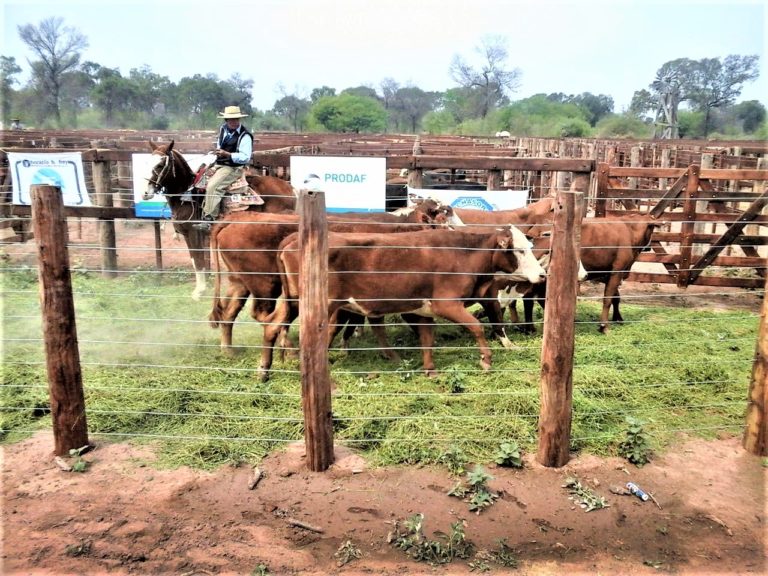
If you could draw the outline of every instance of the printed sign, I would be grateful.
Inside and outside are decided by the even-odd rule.
[[[465,208],[491,211],[516,209],[527,205],[529,194],[528,190],[502,190],[494,191],[426,189],[407,188],[409,203],[412,195],[423,198],[431,197],[457,208]]]
[[[386,158],[353,157],[304,156],[291,156],[290,163],[291,183],[294,188],[325,192],[326,208],[327,212],[364,211],[384,211],[386,198]]]
[[[144,200],[143,196],[147,189],[148,182],[152,174],[152,170],[162,157],[148,153],[133,153],[132,158],[133,192],[136,217],[171,219],[171,212],[164,194],[155,194],[150,200]],[[212,154],[182,154],[194,172],[203,163],[208,164],[216,159]]]
[[[30,185],[47,185],[59,187],[62,192],[64,206],[92,206],[85,184],[81,153],[77,152],[65,153],[16,153],[7,153],[13,183],[12,196],[12,203],[20,205],[31,205]]]

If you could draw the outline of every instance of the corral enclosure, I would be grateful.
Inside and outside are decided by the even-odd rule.
[[[577,302],[572,450],[576,454],[618,455],[630,416],[641,422],[660,454],[682,437],[741,436],[765,274],[763,198],[766,190],[754,171],[764,169],[764,149],[737,155],[706,151],[710,144],[669,154],[669,166],[653,163],[664,156],[657,146],[634,144],[655,154],[640,153],[641,163],[631,167],[631,145],[618,155],[618,148],[594,142],[445,140],[419,139],[422,154],[415,154],[413,137],[328,142],[327,134],[298,144],[256,135],[271,151],[257,149],[253,163],[284,176],[289,153],[386,154],[393,177],[406,167],[414,184],[434,170],[448,180],[474,180],[493,188],[529,186],[535,199],[576,183],[579,172],[594,175],[583,189],[594,212],[608,221],[629,210],[648,217],[660,205],[669,229],[653,233],[652,252],[642,253],[622,291],[624,323],[601,335],[596,329],[602,285],[584,284]],[[235,326],[236,356],[230,357],[218,352],[218,333],[208,328],[209,293],[198,303],[189,298],[192,280],[185,247],[173,238],[171,228],[129,218],[123,189],[129,189],[122,144],[108,150],[106,134],[90,153],[95,161],[110,163],[115,246],[105,248],[95,215],[80,218],[70,211],[68,244],[89,430],[93,436],[107,440],[131,438],[159,443],[166,460],[210,468],[225,462],[253,463],[302,437],[300,370],[296,358],[278,362],[271,382],[257,384],[257,362],[261,328],[243,313]],[[526,454],[535,449],[543,313],[536,311],[537,336],[522,336],[508,328],[514,349],[493,344],[494,364],[490,373],[478,370],[475,344],[458,325],[439,324],[435,355],[440,375],[427,379],[419,371],[419,343],[398,317],[388,318],[387,335],[403,359],[398,365],[386,362],[368,330],[345,353],[336,346],[330,350],[335,439],[380,464],[434,464],[445,466],[453,460],[491,464],[502,442],[516,442]],[[5,430],[22,435],[49,424],[35,272],[35,239],[4,245],[4,360]],[[548,158],[583,160],[584,149],[593,153],[583,172],[546,171]],[[209,135],[176,141],[185,152]],[[733,225],[751,208],[756,213],[737,230]],[[711,251],[728,232],[734,242]],[[142,150],[142,138],[124,148]],[[106,253],[112,253],[116,266],[110,270]],[[716,266],[702,275],[701,263]],[[54,143],[65,148],[64,134]]]

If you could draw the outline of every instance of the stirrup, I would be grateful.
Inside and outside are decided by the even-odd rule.
[[[189,188],[183,192],[180,198],[181,202],[193,202],[193,187]]]

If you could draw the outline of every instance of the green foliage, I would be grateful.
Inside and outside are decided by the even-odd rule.
[[[494,459],[497,464],[503,466],[508,467],[521,468],[523,465],[520,448],[517,443],[513,441],[514,442],[505,442],[500,445],[497,453]]]
[[[420,513],[405,520],[396,520],[392,529],[387,536],[388,543],[402,550],[415,561],[424,562],[434,565],[450,563],[456,558],[466,559],[470,557],[474,549],[474,545],[465,537],[464,522],[460,520],[451,524],[451,533],[447,536],[443,536],[438,540],[431,540],[426,537],[423,530],[424,515]]]
[[[498,497],[498,494],[490,490],[486,483],[493,478],[481,466],[476,466],[475,469],[467,473],[465,484],[457,483],[448,493],[448,495],[457,497],[462,499],[469,504],[469,510],[478,514],[484,509],[492,505]]]
[[[457,445],[452,445],[449,449],[440,456],[440,463],[445,465],[448,469],[450,474],[455,476],[459,476],[465,473],[468,460],[462,450]]]
[[[649,462],[651,453],[650,440],[644,430],[645,421],[627,415],[626,422],[628,426],[625,439],[619,446],[620,454],[626,458],[632,463],[640,467]]]
[[[595,136],[599,138],[627,138],[646,139],[652,137],[653,126],[645,122],[641,119],[630,114],[613,114],[604,117],[595,125]]]
[[[568,477],[563,487],[568,489],[571,495],[569,498],[587,512],[608,507],[610,506],[604,498],[596,494],[589,488],[585,486],[575,477]]]
[[[337,132],[348,132],[361,133],[380,132],[386,130],[386,112],[381,104],[376,100],[368,97],[351,94],[342,94],[338,96],[326,96],[320,99],[311,109],[311,113],[315,120],[328,131]]]
[[[501,109],[499,113],[500,125],[515,135],[524,136],[556,137],[571,136],[591,136],[591,128],[583,108],[573,103],[561,103],[548,98],[543,93],[526,99],[515,102]]]

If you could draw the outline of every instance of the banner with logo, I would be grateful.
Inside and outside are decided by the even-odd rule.
[[[148,182],[152,174],[153,167],[161,160],[160,156],[147,153],[133,153],[132,158],[133,193],[136,217],[157,218],[171,219],[171,212],[164,194],[155,194],[150,200],[144,200],[143,196],[147,188]],[[216,158],[212,155],[208,154],[182,154],[195,173],[201,164],[209,164]]]
[[[306,189],[325,192],[326,210],[330,212],[361,211],[384,211],[386,199],[386,158],[356,157],[307,156],[291,156],[290,163],[291,185],[297,189]]]
[[[412,195],[423,198],[434,198],[455,208],[465,208],[491,211],[516,209],[527,205],[529,194],[529,190],[503,190],[495,191],[473,190],[418,189],[407,187],[409,202]]]
[[[30,186],[35,185],[47,185],[59,187],[62,192],[64,206],[92,206],[86,187],[81,152],[61,153],[20,153],[8,152],[7,156],[12,177],[12,203],[19,205],[31,205]]]

